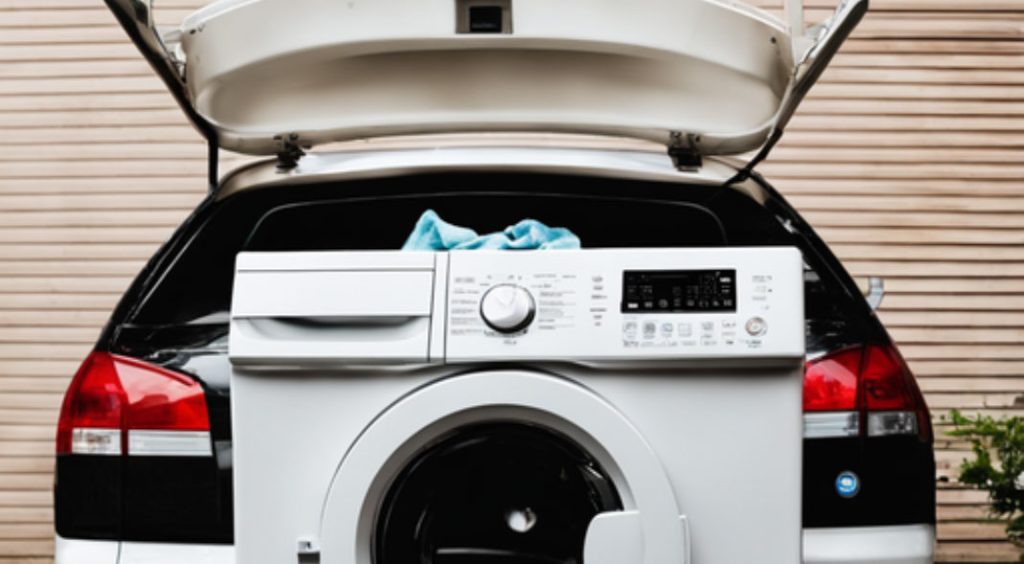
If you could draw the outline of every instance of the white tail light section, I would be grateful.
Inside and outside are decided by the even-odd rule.
[[[855,437],[859,435],[860,429],[858,412],[829,412],[827,413],[805,413],[804,418],[804,438],[813,438]]]
[[[918,423],[916,413],[911,411],[896,411],[892,412],[868,413],[867,426],[868,436],[912,435],[918,433]]]
[[[211,456],[212,452],[209,432],[171,431],[157,431],[129,430],[128,435],[128,455],[143,456]]]
[[[114,456],[122,454],[120,429],[84,428],[73,428],[71,434],[70,453],[75,454],[108,455]]]
[[[83,363],[73,380],[65,397],[58,426],[57,453],[77,455],[182,456],[211,456],[212,452],[205,395],[199,383],[184,375],[134,359],[103,352],[93,352]]]

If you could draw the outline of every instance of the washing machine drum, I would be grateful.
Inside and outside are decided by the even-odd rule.
[[[547,563],[581,563],[588,525],[600,513],[622,509],[622,503],[609,476],[594,459],[567,438],[544,428],[511,423],[476,425],[456,430],[416,456],[394,481],[384,499],[375,527],[374,564]]]

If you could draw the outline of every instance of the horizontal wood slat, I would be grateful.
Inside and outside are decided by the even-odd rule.
[[[899,343],[931,405],[937,433],[938,476],[954,482],[939,484],[939,562],[1017,562],[1018,550],[1002,540],[1002,523],[988,520],[986,495],[954,483],[967,444],[947,435],[949,409],[994,415],[1024,415],[1024,152],[1024,4],[1019,0],[872,0],[870,13],[802,107],[772,158],[759,169],[816,227],[854,276],[885,276],[888,293],[879,314]],[[142,265],[205,194],[205,145],[98,0],[0,0],[0,177],[0,564],[43,564],[52,558],[51,474],[53,425],[66,383],[93,342],[119,296]],[[173,23],[205,0],[157,0],[159,22]],[[826,17],[836,0],[806,0],[808,20]],[[778,13],[780,0],[751,0],[755,4]],[[245,160],[225,155],[224,171]]]

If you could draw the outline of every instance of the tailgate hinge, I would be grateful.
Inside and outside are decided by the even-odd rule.
[[[296,168],[301,158],[306,155],[305,149],[309,148],[308,146],[304,147],[300,145],[298,134],[293,133],[274,136],[274,140],[277,145],[277,169],[280,171],[287,171]]]
[[[702,157],[699,151],[695,147],[694,139],[690,136],[684,137],[682,133],[678,132],[671,132],[668,148],[668,154],[677,170],[682,171],[693,171],[699,169],[702,165]]]

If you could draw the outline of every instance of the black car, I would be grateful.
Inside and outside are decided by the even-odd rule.
[[[816,562],[817,545],[846,535],[846,550],[875,543],[900,550],[927,548],[920,558],[930,558],[935,518],[932,432],[927,408],[908,367],[854,282],[826,246],[783,198],[759,177],[732,187],[625,178],[632,165],[619,154],[598,151],[587,155],[622,165],[615,176],[509,171],[484,173],[463,171],[382,174],[372,179],[319,178],[314,172],[300,184],[242,186],[239,175],[208,197],[148,264],[125,295],[93,352],[73,381],[62,411],[57,459],[56,522],[59,537],[127,543],[230,544],[232,539],[230,388],[227,336],[235,254],[241,251],[399,249],[423,209],[433,209],[451,221],[483,231],[499,229],[525,216],[570,228],[590,247],[647,247],[798,246],[805,257],[806,332],[804,515],[806,562]],[[507,151],[484,148],[469,168],[500,158]],[[852,474],[862,487],[851,493],[836,481]],[[547,156],[561,156],[571,169],[572,151],[547,148]],[[133,437],[133,431],[165,431],[148,441]],[[373,157],[373,153],[343,157],[355,161]],[[258,167],[273,175],[274,163],[266,163]]]
[[[121,301],[67,393],[59,423],[55,496],[59,562],[233,562],[232,440],[227,339],[235,256],[241,251],[399,249],[421,212],[431,208],[449,221],[488,233],[527,217],[570,229],[592,248],[663,247],[796,246],[805,260],[806,350],[803,514],[805,562],[932,562],[935,517],[933,439],[928,410],[907,365],[850,275],[797,212],[752,169],[774,146],[797,106],[868,7],[865,0],[842,1],[834,17],[805,35],[799,0],[787,0],[788,21],[733,2],[690,0],[668,3],[538,3],[474,0],[451,2],[317,2],[313,0],[221,0],[185,20],[176,33],[159,34],[146,2],[105,1],[210,146],[210,194],[144,268]],[[306,155],[312,145],[407,134],[433,134],[403,149],[383,142]],[[218,178],[220,150],[276,156]],[[486,135],[451,138],[443,133],[540,132],[543,137]],[[748,153],[746,163],[722,159]]]

